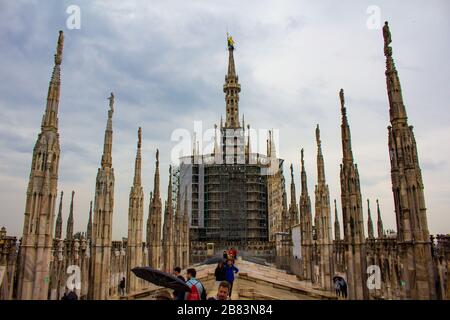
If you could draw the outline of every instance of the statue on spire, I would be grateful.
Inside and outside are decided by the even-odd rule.
[[[318,125],[317,123],[316,132],[316,141],[318,146],[321,146],[320,133],[319,123]]]
[[[227,39],[228,49],[230,49],[234,50],[234,47],[235,43],[231,35],[229,35],[228,31],[227,33]]]
[[[138,132],[138,148],[141,148],[142,138],[142,131],[141,127],[139,127]]]
[[[61,65],[62,61],[62,53],[63,49],[64,37],[63,31],[59,30],[59,35],[57,43],[57,51],[55,55],[55,64],[57,65]]]
[[[106,98],[109,100],[109,104],[110,110],[114,112],[114,95],[112,91],[111,94],[109,98]]]
[[[384,46],[385,56],[392,56],[392,48],[388,45],[392,42],[391,35],[388,23],[386,20],[383,30]]]

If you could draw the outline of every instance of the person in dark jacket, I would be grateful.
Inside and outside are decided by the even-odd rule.
[[[125,277],[123,277],[119,284],[119,288],[120,292],[119,292],[121,296],[124,296],[125,294]]]
[[[215,276],[216,286],[218,287],[221,282],[227,279],[225,277],[225,272],[224,263],[223,261],[219,261],[217,266],[215,270]]]
[[[226,280],[230,285],[229,296],[231,297],[234,279],[234,273],[238,273],[239,272],[238,268],[234,265],[233,260],[229,259],[228,261],[227,259],[227,263],[225,266],[225,276]]]
[[[78,300],[78,297],[75,291],[74,290],[70,290],[70,292],[68,287],[66,287],[65,292],[61,300]]]
[[[181,275],[181,268],[179,267],[175,267],[173,273],[176,277],[184,282],[186,282],[185,278]],[[176,301],[177,300],[184,300],[185,293],[183,292],[179,292],[176,290],[173,291],[173,295]]]

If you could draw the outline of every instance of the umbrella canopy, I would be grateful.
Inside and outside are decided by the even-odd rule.
[[[190,288],[185,282],[173,275],[150,267],[137,267],[130,270],[138,277],[154,284],[160,286],[176,290],[180,292],[190,292]]]
[[[223,262],[224,260],[222,256],[215,256],[205,260],[202,264],[210,265],[211,264],[216,264],[221,261]]]
[[[334,283],[338,282],[338,284],[339,284],[341,288],[346,288],[347,286],[347,284],[344,278],[340,276],[335,276],[333,277],[333,281]]]

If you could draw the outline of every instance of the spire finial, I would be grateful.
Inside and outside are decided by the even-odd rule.
[[[112,167],[112,118],[114,110],[114,95],[111,91],[111,94],[109,98],[107,98],[109,101],[109,105],[110,109],[108,112],[108,118],[105,132],[103,154],[101,164],[103,168],[108,167]]]
[[[141,148],[142,138],[142,131],[141,127],[139,127],[138,132],[138,146],[139,150]]]
[[[390,29],[388,23],[388,21],[385,21],[385,24],[383,28],[384,47],[386,57],[391,56],[392,56],[392,50],[389,45],[390,45],[392,41]]]
[[[114,100],[115,98],[113,92],[111,92],[110,95],[110,97],[106,98],[110,101],[109,102],[110,111],[114,112]]]
[[[142,131],[141,127],[139,127],[138,132],[138,137],[137,148],[135,164],[135,172],[133,185],[136,186],[141,186],[141,153],[142,135]]]
[[[54,56],[54,65],[47,96],[47,103],[45,112],[42,119],[41,126],[41,130],[50,131],[57,131],[58,127],[58,113],[60,94],[61,79],[60,74],[60,66],[62,62],[62,58],[64,38],[63,32],[59,30],[59,36],[58,38],[56,52]]]
[[[320,147],[321,143],[320,136],[320,129],[319,124],[317,124],[316,131],[316,141],[318,146]]]
[[[55,56],[55,65],[61,65],[62,61],[62,56],[64,41],[64,34],[62,30],[60,30],[57,44],[57,48]]]
[[[347,115],[346,114],[345,101],[344,94],[344,90],[341,88],[339,93],[341,106],[341,111],[343,116]]]
[[[227,45],[229,50],[234,50],[234,47],[235,43],[231,35],[227,32]]]
[[[304,165],[304,150],[305,149],[301,148],[301,160],[302,168]]]

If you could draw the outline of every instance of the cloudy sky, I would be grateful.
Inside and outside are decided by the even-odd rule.
[[[387,143],[388,105],[385,82],[382,32],[377,27],[377,18],[390,21],[393,51],[400,77],[410,125],[414,125],[424,182],[429,228],[432,233],[448,233],[450,229],[450,147],[448,142],[450,135],[450,68],[447,60],[450,55],[450,3],[446,0],[418,1],[223,1],[100,1],[0,1],[0,226],[4,225],[10,234],[21,235],[26,191],[33,147],[40,129],[58,32],[61,28],[65,33],[59,127],[62,148],[59,172],[59,190],[64,190],[63,219],[67,220],[71,191],[75,190],[75,231],[85,231],[89,208],[89,200],[93,199],[96,173],[100,163],[107,112],[107,98],[112,90],[115,94],[113,164],[116,176],[113,236],[118,240],[127,233],[128,196],[133,177],[137,130],[140,125],[143,129],[143,182],[148,208],[148,194],[153,188],[155,149],[160,148],[163,197],[167,194],[168,168],[176,142],[170,138],[176,129],[194,130],[194,121],[202,121],[203,129],[211,128],[226,111],[222,87],[227,67],[226,32],[231,32],[236,42],[235,61],[242,89],[240,97],[240,113],[253,128],[260,130],[273,128],[279,131],[279,156],[286,161],[285,172],[291,162],[294,166],[298,202],[300,150],[304,146],[309,188],[312,199],[316,176],[316,147],[314,133],[316,124],[320,124],[327,179],[332,199],[340,199],[339,168],[341,157],[339,88],[345,90],[354,154],[359,169],[363,199],[371,198],[372,214],[376,213],[375,200],[379,197],[385,228],[395,229]],[[66,8],[76,4],[81,11],[80,29],[68,29]],[[364,199],[364,214],[367,219],[367,205]],[[263,143],[266,135],[258,137]]]

